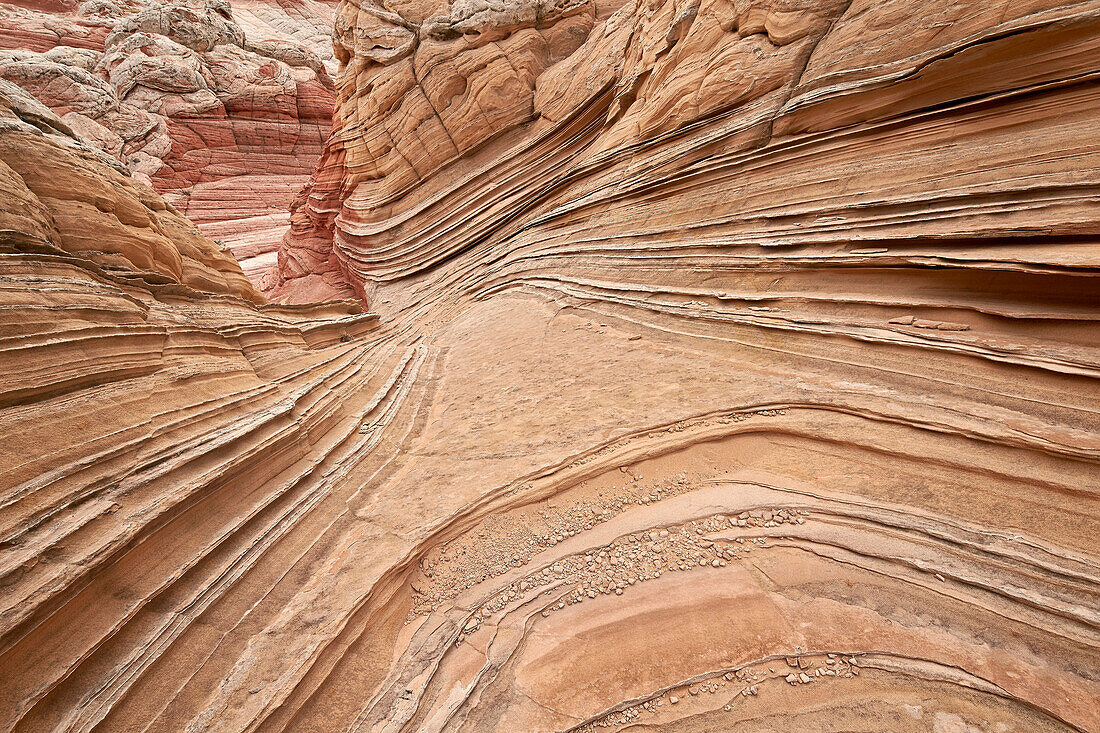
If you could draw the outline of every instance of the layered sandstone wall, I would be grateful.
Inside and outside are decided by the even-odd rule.
[[[64,122],[26,97],[9,117],[48,168],[83,171],[56,183],[25,161],[23,137],[4,147],[11,201],[0,236],[0,374],[0,728],[13,730],[516,731],[570,730],[1099,731],[1100,476],[1100,216],[1100,3],[867,1],[343,2],[336,17],[335,130],[294,214],[272,293],[288,301],[354,293],[361,302],[263,306],[228,259],[147,189],[112,170],[109,157],[63,133]],[[86,199],[89,178],[107,193]]]
[[[286,211],[315,164],[330,128],[334,93],[326,62],[332,67],[332,51],[323,28],[331,27],[331,4],[314,3],[284,7],[276,3],[254,3],[235,10],[226,0],[136,0],[120,3],[94,0],[70,6],[0,4],[0,48],[0,76],[18,85],[56,112],[78,136],[114,157],[139,180],[155,188],[212,237],[232,248],[256,283],[274,261],[274,246],[286,230]]]
[[[357,288],[418,273],[485,240],[546,243],[557,239],[645,237],[675,247],[735,247],[747,256],[781,247],[812,256],[900,245],[874,262],[943,257],[942,247],[913,245],[919,241],[968,238],[994,258],[1019,259],[1010,242],[1034,234],[1037,215],[1046,234],[1072,236],[1092,232],[1092,181],[1078,172],[1092,169],[1093,103],[1088,86],[1065,84],[1095,70],[1097,8],[1091,3],[908,3],[641,0],[627,3],[531,2],[402,3],[391,12],[374,3],[344,3],[337,18],[336,51],[343,65],[334,133],[308,196],[300,200],[282,257],[282,280],[317,271],[323,261]],[[1035,258],[1071,264],[1076,256],[1028,247]],[[1056,212],[1047,207],[1050,187],[1061,191]],[[985,211],[1004,203],[994,222]]]
[[[121,171],[117,161],[77,136],[64,120],[12,83],[0,80],[0,155],[4,195],[0,227],[12,246],[66,254],[108,270],[134,273],[151,282],[179,284],[205,293],[228,294],[258,303],[265,299],[243,275],[235,259],[201,234],[195,226],[150,189]]]
[[[364,382],[372,367],[355,363],[362,346],[350,342],[373,329],[376,319],[351,302],[297,308],[267,305],[233,259],[152,190],[111,167],[112,159],[70,133],[61,119],[12,84],[0,80],[0,432],[4,437],[0,457],[0,629],[0,727],[36,730],[80,728],[102,718],[107,709],[75,689],[99,674],[76,671],[99,646],[151,610],[164,643],[176,623],[150,608],[167,571],[179,581],[205,552],[200,546],[260,508],[270,495],[256,488],[285,482],[332,456],[340,397],[333,384]],[[128,657],[136,651],[124,634],[108,645]],[[138,546],[149,562],[130,563]]]

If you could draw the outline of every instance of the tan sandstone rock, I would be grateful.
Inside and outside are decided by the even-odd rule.
[[[213,2],[168,28],[132,7],[133,31],[102,51],[49,51],[44,21],[9,35],[11,75],[37,92],[0,82],[0,717],[3,730],[206,731],[1099,731],[1100,535],[1100,216],[1100,3],[867,0],[355,0],[335,8],[333,57],[295,51],[321,33],[305,19],[318,5],[251,1],[223,16]],[[296,195],[276,269],[259,278],[278,304],[266,303],[230,257],[141,181],[167,186],[208,232],[220,226],[245,257],[271,257],[279,205],[248,217],[246,190],[276,201],[288,146],[237,158],[226,140],[272,141],[316,110],[320,69],[333,74],[334,124],[307,186]],[[56,39],[106,39],[119,21],[107,3],[52,11]],[[98,84],[78,70],[104,81],[119,105],[95,116]],[[255,28],[278,29],[278,42],[261,46]]]

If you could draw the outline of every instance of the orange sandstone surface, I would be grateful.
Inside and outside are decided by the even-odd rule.
[[[137,8],[93,0],[77,8],[1,5],[0,88],[0,730],[215,731],[1100,731],[1100,2],[896,0],[458,0],[182,2]],[[248,75],[266,67],[293,81],[331,79],[331,135],[282,170],[285,147],[235,150],[211,143],[207,167],[174,129],[230,129],[222,118],[170,112],[203,96],[167,87],[202,81],[230,119],[288,107],[286,93]],[[154,174],[117,154],[63,103],[76,84],[85,117],[107,130],[126,106],[160,105],[172,148]],[[123,93],[107,71],[113,42],[156,51],[114,67],[144,82]],[[285,174],[306,187],[262,210],[244,200],[265,201]]]

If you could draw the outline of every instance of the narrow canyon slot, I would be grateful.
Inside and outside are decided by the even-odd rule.
[[[1100,0],[0,0],[0,731],[573,732],[1100,732]]]

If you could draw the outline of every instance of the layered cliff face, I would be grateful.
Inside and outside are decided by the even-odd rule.
[[[35,1],[27,7],[0,3],[0,48],[0,76],[18,85],[56,112],[78,136],[114,157],[138,179],[154,187],[212,237],[232,248],[256,283],[274,262],[275,245],[286,231],[288,206],[309,176],[329,132],[335,91],[325,63],[333,64],[327,29],[332,23],[331,5],[309,3],[285,8],[274,2],[254,3],[235,9],[225,0],[134,0],[117,4],[106,0],[89,0],[79,5],[52,7]],[[301,23],[301,16],[312,17],[313,24]]]
[[[297,199],[269,292],[289,302],[355,294],[378,318],[347,301],[311,306],[263,305],[228,259],[148,190],[110,170],[105,156],[61,134],[64,123],[24,98],[10,124],[58,169],[94,171],[62,185],[25,162],[28,141],[2,147],[12,195],[4,231],[3,406],[0,703],[5,730],[549,730],[1100,731],[1100,580],[1098,576],[1100,220],[1100,3],[867,1],[409,2],[341,4],[334,22],[337,102],[332,134],[307,190]],[[71,213],[96,175],[114,186],[84,208],[98,218],[78,228]]]
[[[342,5],[334,37],[342,70],[334,133],[310,191],[296,205],[294,232],[283,249],[283,281],[328,267],[357,289],[413,275],[486,241],[510,243],[507,249],[595,239],[700,252],[735,252],[743,258],[848,258],[845,262],[1004,260],[1052,259],[1033,245],[1021,256],[1012,242],[1041,228],[1048,236],[1090,233],[1092,193],[1077,177],[1088,164],[1064,146],[1088,146],[1092,125],[1089,93],[1065,83],[1095,71],[1094,7],[1088,3],[929,4],[814,2],[531,2],[403,3],[392,12],[372,3]],[[945,238],[974,245],[964,253],[940,243]],[[1035,188],[1059,188],[1056,205]],[[874,257],[851,250],[888,248]]]
[[[232,295],[256,303],[265,300],[243,275],[237,262],[152,191],[119,170],[117,162],[76,135],[66,122],[17,86],[0,79],[0,169],[3,198],[0,227],[10,248],[68,256],[96,269],[139,275],[145,281],[184,286],[201,292]],[[13,370],[11,377],[17,381],[21,376]]]
[[[370,375],[379,366],[360,362],[363,344],[357,341],[375,325],[355,302],[296,307],[267,306],[229,253],[223,251],[147,187],[111,167],[110,157],[66,131],[64,123],[48,109],[8,82],[0,82],[0,716],[4,730],[80,728],[102,718],[111,707],[107,700],[137,679],[110,678],[106,667],[91,671],[98,651],[126,678],[118,662],[151,661],[149,642],[167,643],[178,628],[174,611],[165,616],[153,600],[203,564],[202,558],[221,543],[215,536],[249,524],[247,514],[269,515],[277,493],[293,505],[296,492],[289,484],[335,457],[344,395],[331,389],[335,383],[369,389]],[[212,598],[218,594],[206,575],[192,588]],[[253,529],[272,518],[254,516]]]

